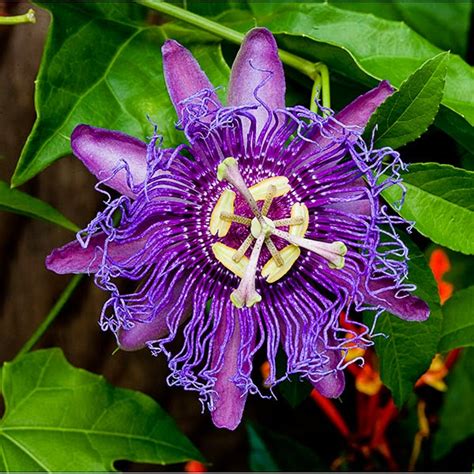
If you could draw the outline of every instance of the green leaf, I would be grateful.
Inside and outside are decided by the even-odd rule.
[[[296,377],[294,377],[290,380],[286,380],[282,382],[278,386],[278,390],[282,395],[288,402],[292,408],[295,408],[303,402],[309,395],[313,387],[308,381],[304,380],[300,380]]]
[[[435,460],[439,460],[451,451],[454,446],[470,436],[474,435],[474,406],[472,402],[474,395],[474,371],[472,370],[474,363],[474,348],[468,348],[463,350],[461,357],[448,377],[447,382],[448,388],[440,414],[439,421],[439,429],[434,435],[432,455]]]
[[[59,158],[70,153],[70,135],[75,126],[81,123],[123,131],[142,139],[151,136],[153,128],[147,116],[158,125],[158,131],[163,137],[165,146],[172,146],[182,141],[184,135],[175,129],[176,115],[169,98],[164,81],[160,48],[169,33],[166,26],[142,26],[126,17],[126,10],[109,3],[46,2],[41,4],[51,12],[53,18],[36,86],[35,101],[38,118],[21,154],[12,182],[15,187],[24,183]],[[222,57],[219,44],[191,44],[191,50],[216,86],[226,84],[228,79],[228,68]],[[186,29],[180,28],[179,41],[186,43]]]
[[[409,171],[403,175],[403,183],[406,188],[406,199],[399,213],[406,219],[415,222],[415,228],[421,233],[437,243],[453,250],[468,254],[474,254],[474,241],[472,237],[474,233],[474,173],[448,165],[433,163],[420,163],[410,165]],[[392,205],[401,198],[401,189],[397,186],[392,186],[382,193],[384,198]]]
[[[443,317],[443,322],[438,351],[442,352],[446,352],[456,348],[474,346],[474,286],[458,291],[444,304],[442,309]]]
[[[366,130],[369,137],[373,127],[377,125],[375,147],[380,148],[386,146],[397,148],[420,137],[433,122],[437,113],[443,94],[445,83],[447,62],[449,57],[449,53],[441,53],[426,62],[401,84],[400,88],[382,104],[371,118]]]
[[[414,294],[428,303],[430,310],[430,316],[428,320],[423,322],[412,322],[402,320],[386,312],[380,316],[377,326],[377,331],[386,334],[388,338],[380,336],[375,339],[375,348],[380,360],[380,372],[383,383],[391,390],[395,402],[399,407],[407,400],[417,379],[429,368],[433,357],[436,353],[440,336],[442,319],[436,283],[423,253],[407,237],[402,236],[404,242],[409,249],[409,282],[416,284],[417,288]]]
[[[434,1],[420,2],[414,2],[403,0],[395,0],[394,3],[402,18],[409,26],[427,39],[432,43],[441,48],[465,56],[468,44],[471,11],[472,7],[471,2],[463,0],[452,0],[449,2],[438,2]]]
[[[337,7],[359,12],[370,13],[381,18],[398,21],[402,20],[412,29],[427,39],[433,44],[445,50],[449,50],[462,56],[466,54],[471,11],[471,2],[463,0],[456,0],[448,2],[437,2],[433,1],[419,2],[414,2],[403,0],[386,0],[382,2],[376,2],[336,0],[330,0],[329,3]]]
[[[254,424],[247,424],[247,429],[249,437],[250,450],[249,457],[249,464],[252,471],[270,471],[295,472],[304,471],[308,472],[321,471],[327,471],[328,469],[316,453],[304,445],[292,438],[275,432]]]
[[[262,439],[258,434],[251,424],[247,424],[247,429],[249,440],[250,449],[249,456],[249,465],[251,470],[255,472],[269,472],[280,471],[279,467],[276,463]]]
[[[372,15],[343,10],[324,3],[295,3],[283,5],[272,13],[259,15],[254,11],[259,25],[267,27],[278,36],[279,46],[290,51],[316,61],[320,60],[326,63],[332,71],[368,86],[375,86],[375,80],[387,79],[396,87],[400,87],[401,83],[427,60],[438,54],[441,50],[420,36],[403,23],[378,18]],[[447,114],[447,119],[439,124],[450,134],[468,148],[474,143],[474,103],[471,99],[474,95],[474,69],[457,56],[450,55],[442,110]],[[245,29],[252,25],[252,17],[245,22],[233,23],[234,28]],[[450,127],[448,123],[457,120],[457,127]],[[248,0],[252,6],[259,0]]]
[[[297,374],[290,376],[292,377],[278,384],[278,391],[286,400],[292,408],[296,408],[300,404],[308,397],[313,387],[307,380],[300,380]],[[283,350],[277,352],[276,363],[277,377],[282,377],[286,372],[287,362],[287,358]]]
[[[6,409],[0,424],[0,470],[13,471],[113,471],[113,461],[120,460],[164,464],[183,462],[192,459],[202,459],[201,455],[185,436],[179,431],[171,418],[150,398],[141,393],[114,387],[106,382],[103,377],[75,368],[68,363],[58,348],[30,353],[13,362],[4,364],[2,386]]]
[[[0,181],[0,210],[19,214],[44,220],[63,227],[74,232],[79,230],[77,226],[69,220],[53,207],[43,201],[18,190],[11,189],[7,183]]]

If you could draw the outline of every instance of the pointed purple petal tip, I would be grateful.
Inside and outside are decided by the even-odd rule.
[[[357,98],[336,115],[336,118],[341,122],[348,126],[357,126],[364,128],[377,108],[395,91],[388,81],[384,80],[379,83],[378,86],[362,95]]]
[[[183,114],[184,106],[182,102],[204,90],[210,91],[209,96],[208,106],[210,110],[220,106],[219,99],[213,90],[213,86],[190,51],[174,40],[167,40],[162,47],[163,67],[166,85],[172,102],[177,112],[179,119],[183,121]]]
[[[369,281],[369,291],[363,288],[362,290],[364,294],[366,303],[376,306],[380,306],[397,317],[407,321],[416,321],[421,322],[427,320],[430,314],[430,309],[427,303],[418,297],[408,294],[401,296],[397,295],[398,291],[395,287],[395,282],[389,278],[383,278],[381,279]]]
[[[82,161],[92,174],[96,176],[99,181],[106,180],[106,184],[122,194],[134,198],[134,194],[129,185],[129,181],[136,185],[144,181],[146,174],[146,156],[147,148],[145,143],[136,138],[121,132],[79,124],[73,131],[71,137],[71,145],[74,155]],[[124,169],[125,163],[128,167],[128,172]]]
[[[172,39],[167,39],[164,43],[161,49],[163,56],[165,56],[181,49],[185,49],[180,43]]]
[[[271,32],[265,28],[254,28],[246,35],[232,67],[228,91],[228,105],[235,106],[253,104],[258,104],[256,95],[271,109],[283,108],[285,104],[285,93],[286,87],[282,63],[279,57],[277,44]],[[259,120],[264,124],[268,114],[263,110],[259,109],[256,114]]]

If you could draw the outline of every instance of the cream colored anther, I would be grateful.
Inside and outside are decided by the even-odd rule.
[[[219,242],[218,242],[212,245],[212,250],[215,257],[221,264],[229,270],[236,275],[241,278],[244,276],[246,267],[247,267],[249,260],[246,256],[242,256],[238,262],[234,261],[233,257],[237,250]]]
[[[304,237],[309,225],[309,213],[307,208],[305,204],[299,203],[295,203],[291,209],[291,219],[296,220],[301,220],[301,224],[296,224],[290,225],[288,230],[289,234],[300,237]]]
[[[269,178],[265,179],[254,185],[249,188],[249,190],[255,200],[257,201],[266,199],[269,187],[271,186],[275,186],[275,192],[273,197],[279,197],[287,194],[291,189],[289,182],[287,177],[281,176],[276,176]]]
[[[211,234],[216,236],[216,234],[220,237],[224,237],[228,232],[233,222],[220,218],[222,213],[232,214],[234,210],[234,206],[236,195],[233,191],[227,189],[224,190],[216,204],[212,212],[209,225]]]
[[[273,283],[277,281],[282,278],[285,274],[289,272],[293,265],[301,254],[299,247],[292,245],[288,245],[278,252],[283,262],[283,266],[279,266],[276,261],[275,258],[271,258],[263,267],[261,272],[262,276],[266,278],[267,283]]]

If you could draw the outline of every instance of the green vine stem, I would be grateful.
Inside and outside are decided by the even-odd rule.
[[[41,338],[59,314],[83,278],[84,274],[78,274],[73,277],[63,291],[58,299],[45,318],[27,342],[23,346],[15,357],[16,359],[30,351]]]
[[[159,0],[135,0],[137,3],[159,12],[173,17],[186,22],[223,38],[229,41],[240,45],[244,38],[244,34],[222,25],[218,23],[198,15],[172,4]],[[319,73],[317,69],[321,63],[315,64],[296,55],[280,49],[279,56],[283,63],[297,70],[314,80]]]
[[[322,104],[323,108],[330,108],[331,104],[330,99],[330,88],[329,71],[327,67],[324,63],[315,63],[315,69],[317,72],[316,76],[314,80],[311,97],[310,110],[316,113],[318,109],[317,100]]]
[[[29,9],[26,13],[22,15],[12,16],[0,16],[0,25],[14,25],[28,23],[36,23],[35,13],[33,9]]]

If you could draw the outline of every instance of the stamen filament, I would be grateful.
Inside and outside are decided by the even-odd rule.
[[[238,288],[232,292],[230,298],[232,302],[237,308],[241,308],[245,306],[251,307],[262,299],[259,293],[255,290],[255,280],[258,260],[266,237],[265,232],[262,232],[257,239],[253,248],[248,265],[246,267],[244,275],[239,284]]]
[[[249,234],[247,237],[240,246],[235,253],[232,258],[236,263],[239,263],[242,258],[245,254],[248,249],[253,242],[254,238],[252,234]]]
[[[278,267],[282,267],[284,263],[279,251],[278,250],[273,242],[270,237],[266,237],[265,243],[273,258]]]
[[[294,235],[292,235],[287,232],[282,231],[278,229],[274,229],[272,233],[294,245],[304,248],[315,253],[328,260],[330,268],[336,268],[340,269],[344,267],[344,256],[347,252],[347,248],[343,242],[337,241],[329,244],[327,243],[308,239]]]
[[[247,226],[251,226],[252,219],[242,216],[241,216],[231,213],[225,212],[221,212],[220,217],[221,219],[227,222],[232,222],[240,224]]]
[[[272,203],[273,199],[275,196],[277,191],[276,186],[272,185],[271,184],[268,188],[264,203],[262,207],[261,213],[263,216],[267,216],[269,210]]]
[[[304,223],[305,219],[302,217],[297,217],[293,218],[289,217],[291,218],[286,218],[275,220],[273,222],[276,228],[277,227],[282,227],[294,225],[300,225]]]

